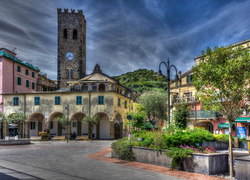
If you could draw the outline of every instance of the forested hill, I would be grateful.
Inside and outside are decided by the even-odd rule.
[[[131,88],[131,85],[133,85],[136,91],[141,92],[149,91],[156,88],[165,89],[167,88],[167,85],[166,76],[159,78],[156,77],[157,73],[152,70],[143,69],[139,69],[133,72],[128,72],[119,76],[113,76],[114,79],[118,80],[120,84],[128,88]]]

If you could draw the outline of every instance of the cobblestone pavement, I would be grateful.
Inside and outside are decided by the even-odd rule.
[[[166,180],[193,179],[220,179],[218,178],[175,170],[173,171],[168,168],[140,163],[123,161],[107,157],[107,155],[110,151],[110,146],[113,141],[83,141],[81,142],[38,142],[30,145],[20,146],[0,146],[0,180],[33,179],[72,180],[85,179],[91,180],[104,179],[115,180],[126,179],[141,180],[139,179],[147,180],[162,179]]]

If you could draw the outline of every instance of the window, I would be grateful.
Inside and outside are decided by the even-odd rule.
[[[21,72],[21,67],[19,66],[17,66],[17,71],[20,72]]]
[[[76,103],[77,105],[81,105],[82,103],[82,96],[77,96],[76,99]]]
[[[77,92],[80,91],[80,85],[79,84],[75,84],[73,87],[73,91]]]
[[[17,77],[17,84],[20,85],[21,85],[21,77]]]
[[[96,88],[96,84],[93,84],[92,87],[92,92],[96,92],[97,86]]]
[[[124,106],[126,109],[127,107],[127,101],[125,101]]]
[[[83,85],[83,92],[87,92],[88,90],[88,85],[84,84],[86,85]]]
[[[35,130],[35,128],[36,122],[31,122],[30,124],[30,128],[31,130]]]
[[[40,97],[34,97],[34,105],[40,105]]]
[[[77,30],[75,30],[77,29],[73,30],[73,39],[77,39]]]
[[[192,75],[187,75],[187,83],[191,83],[192,81]]]
[[[29,87],[29,80],[26,80],[26,87]]]
[[[55,105],[60,105],[60,96],[55,96]]]
[[[29,73],[28,69],[26,69],[25,74],[28,75],[29,75]]]
[[[32,72],[32,77],[35,78],[35,74],[36,73]]]
[[[100,84],[99,87],[99,91],[105,91],[105,84]]]
[[[32,82],[32,89],[35,89],[35,84],[36,83]]]
[[[69,79],[73,78],[73,69],[67,69],[67,78]]]
[[[120,106],[120,98],[118,98],[118,106]]]
[[[64,29],[63,32],[63,38],[66,39],[67,39],[67,29]]]
[[[18,106],[19,104],[19,97],[13,97],[13,104],[14,106]]]
[[[104,96],[98,96],[98,104],[104,104]]]
[[[178,86],[178,81],[176,81],[175,84],[175,86]]]
[[[75,122],[73,122],[73,127],[77,127],[77,123]]]
[[[53,129],[53,121],[51,121],[50,124],[50,129]]]

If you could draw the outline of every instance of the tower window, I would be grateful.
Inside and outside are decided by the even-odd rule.
[[[104,84],[100,84],[99,87],[99,91],[105,91],[105,85]]]
[[[66,39],[67,39],[67,29],[64,29],[63,32],[63,38]]]
[[[67,78],[69,79],[73,78],[73,69],[67,69]]]
[[[77,30],[75,30],[77,29],[73,30],[73,39],[77,39]]]

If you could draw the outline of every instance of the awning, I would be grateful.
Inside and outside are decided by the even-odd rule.
[[[218,126],[219,129],[224,128],[229,128],[229,123],[220,123]],[[234,122],[232,125],[232,129],[234,126]]]
[[[250,117],[240,117],[236,119],[235,123],[250,123]]]

